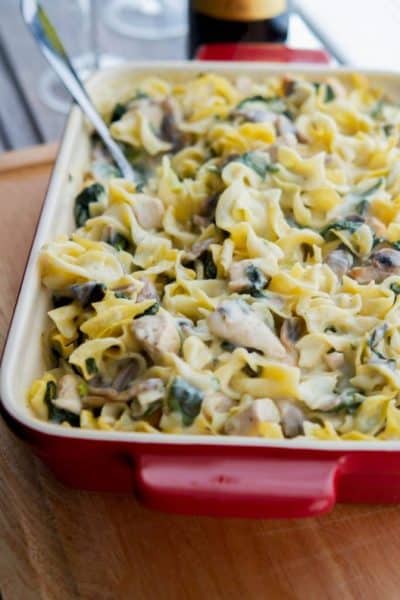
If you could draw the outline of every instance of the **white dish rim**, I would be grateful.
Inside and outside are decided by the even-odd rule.
[[[400,451],[400,441],[334,441],[298,439],[288,440],[274,440],[262,438],[251,438],[239,436],[216,436],[156,433],[147,433],[95,430],[62,427],[37,419],[26,410],[20,409],[13,397],[11,376],[8,369],[13,352],[19,351],[15,339],[21,317],[29,299],[29,280],[35,275],[34,270],[37,258],[37,253],[44,241],[50,239],[46,234],[47,214],[49,206],[57,201],[56,190],[59,180],[68,167],[74,138],[81,121],[80,109],[73,107],[68,118],[41,211],[36,231],[17,298],[3,353],[0,377],[0,402],[7,414],[25,428],[42,435],[68,439],[136,444],[247,447],[310,451],[324,451],[338,453],[351,451],[355,452]],[[134,71],[152,72],[160,71],[160,75],[177,72],[197,72],[212,71],[230,73],[245,71],[249,73],[281,74],[288,73],[311,73],[321,76],[355,73],[368,76],[396,80],[400,87],[400,72],[348,67],[335,67],[302,63],[267,63],[207,61],[203,62],[177,61],[141,61],[126,63],[97,72],[90,78],[89,87],[93,86],[100,78],[117,76]]]

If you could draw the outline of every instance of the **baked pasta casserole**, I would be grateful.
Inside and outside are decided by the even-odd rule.
[[[400,104],[362,75],[351,75],[315,80],[301,76],[227,77],[204,72],[176,83],[153,77],[141,78],[123,98],[110,95],[104,116],[114,137],[122,146],[137,175],[135,184],[123,179],[107,159],[98,141],[93,136],[91,163],[73,207],[76,230],[47,243],[40,252],[40,278],[51,296],[48,328],[42,338],[47,371],[31,385],[27,400],[36,417],[70,427],[119,431],[252,436],[277,439],[303,437],[322,440],[400,440]]]

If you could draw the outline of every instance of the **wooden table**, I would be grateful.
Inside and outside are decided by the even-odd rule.
[[[398,600],[400,583],[398,560],[400,554],[400,506],[338,506],[331,515],[316,519],[300,521],[251,521],[170,516],[148,511],[137,504],[134,498],[72,491],[61,486],[0,421],[0,599],[7,600],[55,599],[60,600],[154,600],[282,599],[317,600],[323,599],[346,600]],[[0,0],[0,150],[57,138],[64,118],[45,109],[37,95],[37,79],[45,66],[18,18],[16,0]],[[43,168],[49,169],[53,150],[45,149],[42,157],[47,166],[31,164],[28,168],[31,179],[37,179],[35,194],[26,182],[26,192],[12,202],[13,179],[1,196],[0,242],[0,274],[1,278],[0,317],[1,345],[4,338],[46,182],[42,177]],[[129,41],[132,55],[183,57],[183,40],[176,42],[145,43]]]
[[[126,600],[282,600],[399,600],[400,506],[338,506],[331,514],[317,519],[286,521],[215,519],[171,516],[149,511],[139,505],[132,497],[79,492],[64,488],[47,471],[7,429],[0,419],[0,597],[4,600]],[[0,225],[0,279],[2,283],[0,302],[0,330],[3,343],[55,150],[53,146],[19,154],[0,157],[0,195],[2,202]],[[25,170],[16,177],[11,170],[16,158],[20,161],[25,157]]]

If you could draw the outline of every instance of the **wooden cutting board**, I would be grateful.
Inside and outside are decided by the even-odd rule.
[[[0,597],[4,600],[56,599],[119,600],[201,600],[228,599],[273,600],[277,599],[398,600],[400,596],[400,506],[339,506],[331,514],[317,519],[285,521],[260,521],[181,517],[150,512],[128,496],[106,495],[74,491],[63,488],[0,421]],[[0,272],[2,293],[0,299],[1,339],[3,343],[55,153],[55,145],[0,156]]]

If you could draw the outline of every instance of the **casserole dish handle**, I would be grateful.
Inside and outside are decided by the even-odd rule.
[[[136,471],[136,493],[141,501],[148,506],[162,511],[189,514],[265,518],[278,518],[314,516],[329,511],[335,505],[337,476],[341,463],[341,458],[310,458],[273,456],[225,457],[217,458],[210,455],[190,455],[184,456],[153,454],[147,454],[135,459]]]

